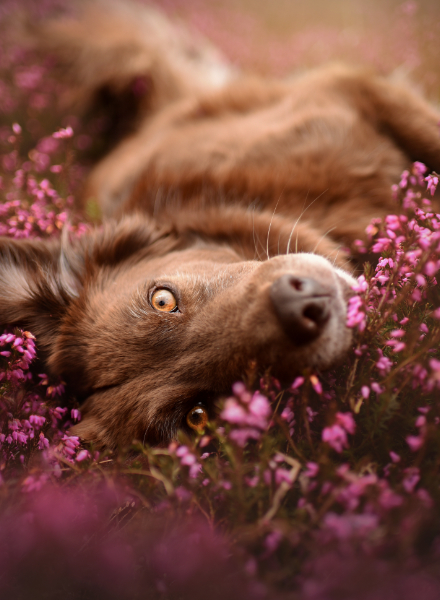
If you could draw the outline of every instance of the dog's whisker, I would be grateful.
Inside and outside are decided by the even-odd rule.
[[[321,242],[327,237],[329,233],[336,229],[336,226],[333,227],[328,229],[319,239],[312,251],[312,253],[315,253]]]
[[[255,212],[252,213],[253,234],[254,251],[257,256],[259,262],[263,261],[262,260],[260,254],[260,253],[257,248],[257,242],[264,251],[264,247],[259,237],[256,238],[255,221]]]
[[[269,238],[273,220],[279,203],[281,199],[282,195],[282,191],[279,196],[274,209],[271,216],[270,222],[268,228],[266,243],[266,255],[268,260],[270,260],[269,249]]]
[[[322,196],[328,191],[328,188],[325,190],[318,196],[304,209],[302,211],[295,222],[291,231],[288,241],[286,254],[290,254],[290,245],[293,234],[300,220],[309,208]],[[297,253],[298,237],[297,235],[296,246],[296,248],[295,252]],[[307,202],[308,192],[306,198],[304,202]]]
[[[340,249],[340,248],[339,246],[336,252],[336,256],[335,254],[332,264],[334,267],[335,265],[339,255]]]

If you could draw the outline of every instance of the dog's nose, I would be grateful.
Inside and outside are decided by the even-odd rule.
[[[284,330],[296,345],[303,345],[309,343],[319,336],[330,316],[330,301],[331,291],[313,279],[287,274],[274,281],[270,289],[270,296],[276,312]]]

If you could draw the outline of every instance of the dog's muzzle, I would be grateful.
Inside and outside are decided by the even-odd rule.
[[[331,301],[332,291],[313,279],[287,274],[282,276],[273,283],[270,289],[270,297],[283,329],[295,345],[306,345],[319,337],[331,315]]]

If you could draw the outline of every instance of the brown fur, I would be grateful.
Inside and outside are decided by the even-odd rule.
[[[41,357],[51,374],[63,377],[70,393],[83,401],[84,420],[75,428],[77,433],[100,446],[114,448],[137,439],[159,444],[168,440],[185,424],[185,415],[200,400],[212,414],[214,399],[223,394],[254,364],[260,372],[270,367],[275,375],[287,381],[306,367],[326,368],[344,356],[352,338],[344,323],[351,278],[341,267],[348,265],[342,247],[361,237],[370,218],[396,211],[389,189],[412,160],[419,160],[440,171],[439,114],[410,90],[371,73],[340,67],[327,67],[289,81],[271,81],[237,75],[220,57],[210,62],[204,41],[197,46],[196,61],[183,41],[167,44],[172,26],[142,6],[113,4],[103,13],[101,3],[93,3],[79,21],[68,18],[44,25],[45,47],[57,49],[72,68],[71,73],[84,83],[80,96],[91,106],[103,88],[111,88],[115,103],[124,99],[135,77],[144,77],[152,84],[148,96],[136,104],[134,118],[139,126],[93,169],[82,200],[96,198],[108,220],[104,226],[74,242],[0,241],[0,323],[24,326],[36,334]],[[328,317],[316,337],[304,343],[288,328],[273,290],[288,276],[315,282],[321,291],[312,294],[314,303],[325,300]],[[169,288],[177,297],[179,313],[158,313],[150,303],[155,288]]]

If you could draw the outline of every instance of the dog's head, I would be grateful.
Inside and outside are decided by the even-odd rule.
[[[36,335],[41,358],[51,374],[62,377],[69,392],[83,402],[83,420],[76,427],[76,433],[100,446],[113,448],[131,443],[135,438],[155,444],[169,441],[181,427],[187,427],[187,416],[201,401],[209,415],[216,397],[229,393],[233,383],[243,377],[252,362],[260,372],[270,368],[273,375],[290,382],[304,367],[327,368],[341,358],[349,346],[351,335],[345,324],[347,299],[352,278],[323,257],[310,253],[285,254],[263,261],[246,257],[246,240],[234,238],[234,243],[222,238],[162,227],[151,220],[131,217],[90,233],[63,249],[60,242],[17,241],[3,240],[0,245],[0,311],[2,323],[25,327]]]

